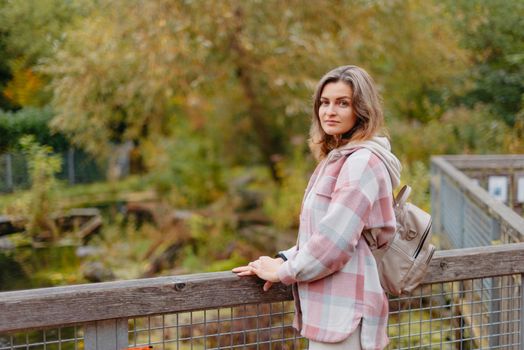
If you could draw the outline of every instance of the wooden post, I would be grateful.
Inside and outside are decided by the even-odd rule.
[[[84,345],[86,350],[120,350],[128,348],[128,321],[125,317],[120,319],[97,321],[85,325]]]
[[[491,227],[492,231],[491,238],[492,241],[500,241],[501,239],[501,228],[500,223],[497,219],[493,218],[491,220]],[[503,243],[515,243],[513,242],[500,242]]]
[[[6,188],[7,192],[9,192],[13,190],[13,186],[12,167],[12,159],[11,154],[7,153],[6,153],[4,157],[5,157],[6,175]]]
[[[68,166],[68,180],[70,185],[74,185],[75,183],[75,177],[74,158],[74,150],[71,146],[70,148],[68,148],[67,158]]]

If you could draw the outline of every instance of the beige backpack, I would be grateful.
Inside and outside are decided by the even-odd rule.
[[[394,208],[397,225],[396,231],[392,239],[381,247],[377,247],[377,237],[373,230],[362,232],[371,249],[377,264],[381,285],[387,293],[397,296],[411,292],[421,283],[426,273],[429,264],[436,248],[431,244],[431,216],[423,210],[406,201],[412,189],[404,185],[394,200]]]

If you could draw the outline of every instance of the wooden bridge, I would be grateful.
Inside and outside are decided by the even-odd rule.
[[[83,349],[112,350],[152,345],[154,349],[307,349],[307,343],[291,327],[293,312],[290,289],[277,284],[268,292],[262,292],[262,282],[255,278],[239,278],[230,272],[154,278],[0,293],[0,350],[29,349]],[[436,253],[423,285],[409,296],[390,299],[390,316],[388,330],[391,341],[389,349],[524,349],[524,324],[522,279],[524,275],[524,243],[499,244],[510,239],[521,240],[524,235],[524,219],[501,203],[493,200],[484,189],[457,168],[455,159],[439,157],[432,160],[432,198],[436,225],[448,238],[449,244],[460,241],[463,246],[458,249],[441,250]],[[463,236],[476,233],[490,232],[489,246],[465,247],[470,241]],[[518,178],[519,169],[513,167],[512,177]]]

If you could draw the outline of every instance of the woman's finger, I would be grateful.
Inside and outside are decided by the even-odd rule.
[[[256,274],[252,271],[247,271],[243,272],[237,273],[237,276],[251,276]]]
[[[251,272],[253,271],[253,267],[249,266],[241,266],[232,269],[232,272],[236,273],[247,272],[245,271]]]
[[[274,282],[266,281],[263,287],[263,290],[266,291],[267,291],[272,287],[273,283]]]

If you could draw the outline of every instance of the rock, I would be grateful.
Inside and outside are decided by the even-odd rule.
[[[88,262],[82,265],[82,273],[85,279],[86,279],[90,282],[97,282],[110,281],[115,279],[115,276],[111,270],[103,265],[101,262]]]
[[[81,246],[76,249],[76,256],[80,258],[82,258],[90,256],[94,256],[100,253],[101,251],[101,249],[97,247],[91,246]]]
[[[10,239],[3,237],[5,238],[0,238],[0,249],[8,250],[11,249],[15,248],[15,244],[9,240]]]

